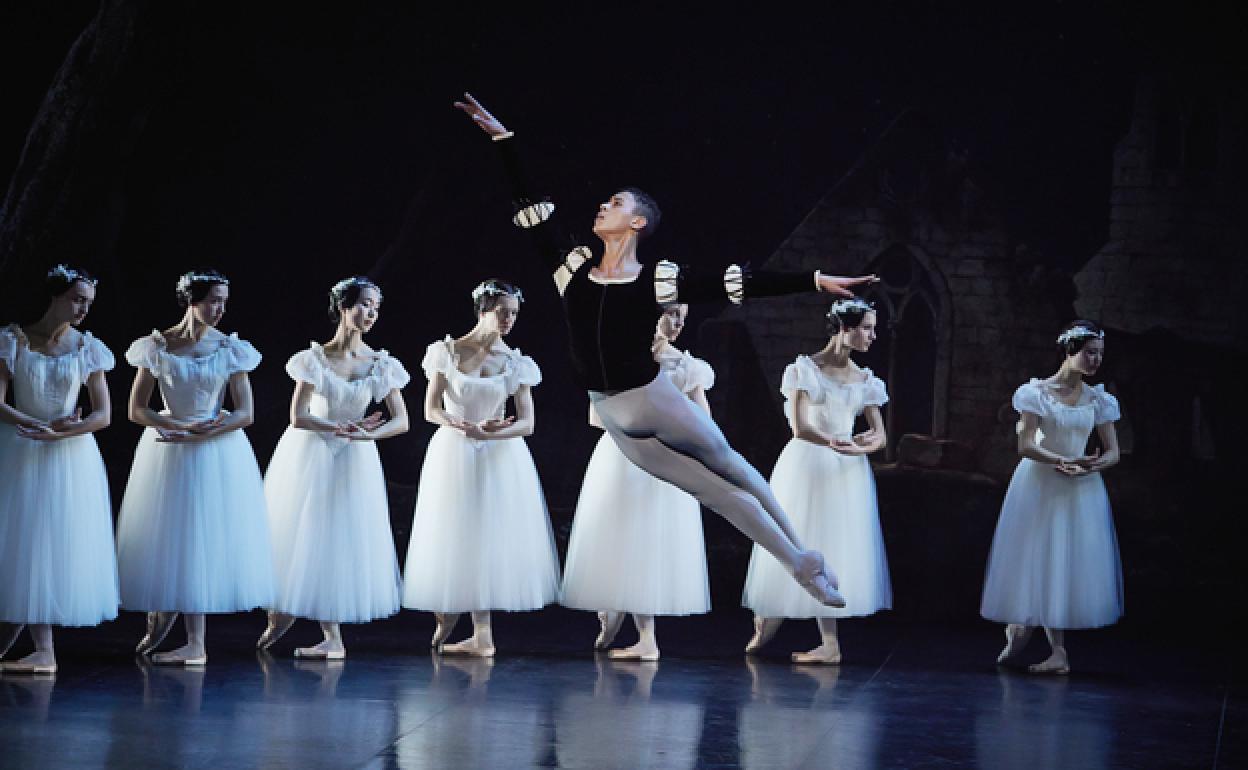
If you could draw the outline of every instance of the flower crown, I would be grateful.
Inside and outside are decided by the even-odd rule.
[[[1064,346],[1073,341],[1083,339],[1104,339],[1105,334],[1103,330],[1097,331],[1085,326],[1079,325],[1071,328],[1061,333],[1057,339],[1057,345]]]
[[[874,311],[875,307],[874,304],[857,297],[839,299],[833,302],[827,314],[828,318],[854,312],[867,312]]]
[[[198,282],[207,282],[229,286],[229,280],[218,273],[199,273],[194,271],[190,271],[179,277],[176,287],[176,291],[180,294],[189,294],[192,285]]]
[[[508,291],[493,280],[488,280],[483,282],[473,289],[471,296],[473,301],[477,302],[484,296],[494,297],[499,296],[512,296],[516,298],[518,302],[524,302],[522,291],[518,288],[513,291]]]
[[[46,273],[46,278],[59,278],[70,284],[79,281],[86,283],[92,286],[97,285],[97,279],[93,278],[89,278],[79,271],[62,264],[58,264]]]
[[[340,301],[348,290],[355,285],[374,288],[380,293],[380,288],[367,278],[359,276],[353,276],[342,280],[335,284],[331,289],[331,297],[336,301]]]

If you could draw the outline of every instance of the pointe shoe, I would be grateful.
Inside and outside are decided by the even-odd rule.
[[[156,612],[148,612],[147,617],[146,635],[140,640],[135,649],[137,654],[145,656],[150,655],[165,639],[176,621],[177,613],[169,613],[168,621],[162,623],[162,616],[166,613]]]
[[[804,590],[823,605],[840,609],[846,605],[846,601],[833,584],[833,579],[828,575],[822,554],[817,551],[805,551],[800,557],[798,566],[794,573],[794,577]]]
[[[819,647],[817,649],[804,652],[795,652],[791,654],[791,661],[796,664],[817,665],[840,665],[842,658],[840,651],[832,652],[818,652]]]
[[[431,646],[434,651],[438,653],[442,652],[446,640],[453,631],[455,622],[448,622],[450,619],[447,615],[440,613],[434,613],[436,623],[434,632],[431,642]],[[458,615],[454,615],[454,619],[458,620]]]
[[[457,643],[446,645],[442,645],[440,652],[445,655],[464,655],[485,658],[491,658],[495,656],[496,652],[495,648],[492,644],[485,646],[479,646],[470,638]]]
[[[755,616],[753,621],[755,631],[744,650],[746,654],[753,654],[757,652],[773,638],[780,625],[780,619],[771,619]]]
[[[998,665],[1004,665],[1009,663],[1026,648],[1032,632],[1027,627],[1017,624],[1008,624],[1005,629],[1007,643],[999,655],[996,661]]]
[[[194,657],[185,657],[173,652],[159,653],[151,656],[151,662],[156,665],[194,667],[206,665],[208,659],[206,654]]]
[[[295,618],[291,616],[270,614],[269,620],[266,628],[256,642],[256,649],[266,651],[283,636],[293,625]]]
[[[0,672],[7,674],[32,675],[56,675],[58,668],[57,664],[44,664],[24,663],[20,661],[0,663]]]
[[[1028,666],[1028,671],[1033,674],[1044,675],[1053,675],[1062,676],[1069,675],[1070,671],[1068,660],[1063,659],[1059,662],[1051,659]]]
[[[659,660],[660,654],[658,650],[641,652],[631,648],[609,649],[607,654],[610,659],[618,661],[654,662]]]
[[[597,612],[600,628],[600,632],[594,643],[594,650],[604,650],[612,643],[621,626],[626,613],[620,612]]]
[[[306,647],[302,648],[296,648],[294,652],[295,657],[307,660],[345,661],[346,653],[345,649],[337,650],[319,650],[315,647]]]

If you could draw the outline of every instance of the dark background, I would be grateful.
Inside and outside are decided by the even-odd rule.
[[[253,341],[267,358],[253,377],[259,415],[249,433],[262,467],[284,428],[291,385],[282,368],[288,355],[333,333],[325,314],[327,288],[346,275],[368,272],[386,291],[382,319],[368,340],[402,359],[416,377],[405,394],[416,417],[423,397],[419,363],[428,342],[472,327],[469,290],[484,277],[501,276],[525,287],[527,302],[510,343],[537,358],[547,379],[535,393],[539,428],[530,441],[562,542],[596,432],[585,425],[585,398],[568,377],[561,320],[546,276],[508,220],[509,204],[493,147],[449,103],[468,88],[526,140],[530,166],[585,238],[595,204],[620,185],[641,185],[664,205],[665,225],[643,251],[651,257],[764,259],[894,119],[907,111],[922,111],[960,149],[1009,227],[1058,271],[1072,271],[1105,240],[1113,146],[1127,129],[1134,85],[1142,74],[1161,72],[1223,92],[1243,85],[1244,10],[1230,5],[1173,6],[1163,13],[1125,2],[985,4],[876,3],[869,7],[730,9],[621,4],[607,7],[529,3],[495,14],[476,4],[377,3],[364,5],[107,1],[7,3],[0,12],[0,173],[9,181],[0,223],[0,320],[30,322],[40,314],[39,277],[57,260],[85,266],[101,278],[97,303],[86,323],[119,357],[133,338],[179,319],[172,284],[189,267],[214,266],[232,277],[230,310],[221,327]],[[982,568],[991,527],[970,532],[926,518],[922,535],[892,519],[885,522],[902,616],[975,618],[975,576]],[[417,420],[411,432],[382,446],[401,554],[420,466],[432,427]],[[139,429],[123,420],[131,369],[123,363],[110,375],[116,413],[112,427],[98,435],[119,501]],[[1224,578],[1214,587],[1175,572],[1159,605],[1133,589],[1128,553],[1128,603],[1137,619],[1168,616],[1176,601],[1201,593],[1201,607],[1240,606]],[[712,517],[707,522],[718,606],[732,606],[744,572],[743,540]],[[963,573],[959,589],[907,610],[904,588],[940,582],[925,565],[947,563]],[[889,482],[881,506],[920,511],[933,488]],[[1002,488],[960,485],[949,490],[991,515]],[[1234,490],[1229,468],[1217,467],[1198,482],[1206,503]],[[1228,561],[1241,540],[1209,535],[1211,557]],[[697,308],[685,344],[697,348]],[[766,472],[775,457],[752,457]]]

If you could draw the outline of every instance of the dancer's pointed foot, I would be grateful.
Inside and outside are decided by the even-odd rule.
[[[434,633],[431,640],[431,646],[436,652],[441,652],[445,642],[452,632],[459,618],[459,613],[452,614],[434,613],[436,623]]]
[[[206,652],[202,646],[188,644],[174,650],[152,654],[151,659],[154,664],[160,665],[183,666],[199,666],[206,665],[207,661]]]
[[[836,576],[825,565],[823,556],[820,552],[811,550],[801,554],[794,576],[798,583],[814,598],[823,605],[837,608],[844,607],[846,603],[844,597],[838,592]]]
[[[178,612],[148,612],[146,633],[136,647],[136,652],[140,655],[149,655],[162,643],[172,628],[178,616]]]
[[[7,674],[51,675],[57,673],[57,666],[54,653],[50,651],[36,651],[31,654],[18,660],[0,664],[0,670]]]
[[[754,620],[754,634],[745,647],[745,654],[752,654],[757,652],[774,637],[782,622],[782,618],[765,618],[755,615]]]
[[[475,635],[469,638],[453,644],[444,644],[441,649],[442,653],[448,655],[466,655],[487,658],[492,657],[497,653],[490,637]]]
[[[340,640],[333,640],[327,639],[314,646],[296,648],[294,652],[296,658],[316,660],[339,661],[345,659],[346,655],[345,647]]]
[[[1066,652],[1063,648],[1055,648],[1049,658],[1042,662],[1028,666],[1028,671],[1034,674],[1051,675],[1066,675],[1070,673],[1069,661]]]
[[[608,657],[613,660],[622,661],[635,661],[650,662],[659,660],[660,653],[656,643],[645,641],[640,641],[631,647],[608,650]]]
[[[825,643],[811,650],[804,652],[794,652],[791,657],[793,662],[799,664],[836,665],[841,664],[842,656],[838,643]]]
[[[1033,628],[1019,624],[1007,624],[1005,631],[1007,642],[997,659],[997,665],[1003,665],[1009,663],[1024,650],[1031,636]]]
[[[294,616],[276,612],[269,612],[267,627],[257,641],[256,646],[258,650],[267,650],[285,634],[292,626],[295,620]]]
[[[611,612],[607,611],[597,613],[600,626],[600,632],[596,638],[594,644],[594,650],[604,650],[612,643],[620,628],[625,615],[621,612]]]

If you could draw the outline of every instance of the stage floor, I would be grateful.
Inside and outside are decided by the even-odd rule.
[[[620,663],[586,653],[596,627],[590,615],[556,609],[496,619],[497,659],[489,661],[429,655],[429,617],[410,613],[360,629],[346,628],[350,659],[336,665],[293,660],[290,648],[319,638],[312,624],[300,623],[270,656],[248,650],[264,623],[260,614],[209,619],[209,665],[201,671],[154,667],[125,653],[139,635],[140,618],[132,615],[93,631],[65,631],[58,636],[59,674],[53,677],[0,676],[0,767],[338,767],[479,768],[574,767],[920,768],[925,767],[1049,768],[1248,767],[1248,705],[1234,673],[1235,649],[1227,643],[1182,650],[1130,627],[1070,635],[1074,675],[1049,679],[993,667],[1001,632],[990,624],[942,627],[875,620],[842,624],[846,663],[839,667],[792,666],[785,654],[815,643],[812,622],[787,625],[765,655],[748,659],[737,652],[749,634],[745,613],[659,621],[664,658],[656,664]],[[1033,641],[1032,660],[1044,654]],[[170,638],[180,643],[180,625]]]

